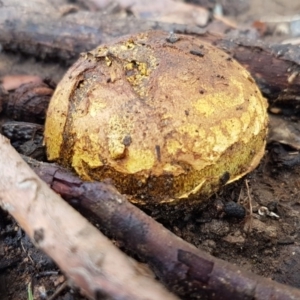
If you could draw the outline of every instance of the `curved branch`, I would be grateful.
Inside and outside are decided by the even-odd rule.
[[[77,208],[97,218],[97,223],[107,230],[127,247],[145,260],[154,270],[157,276],[171,289],[182,297],[189,299],[196,295],[202,299],[219,299],[284,300],[300,299],[300,290],[286,286],[246,271],[236,266],[211,256],[176,236],[143,212],[133,205],[110,184],[101,182],[84,182],[61,167],[53,164],[40,163],[30,159],[27,160],[35,172],[51,186],[53,190],[60,194],[69,202],[75,204]]]

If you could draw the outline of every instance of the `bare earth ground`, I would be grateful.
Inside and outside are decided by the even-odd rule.
[[[260,166],[246,178],[225,188],[212,198],[207,210],[193,215],[185,215],[179,220],[169,223],[164,219],[164,225],[185,240],[207,251],[215,256],[243,267],[253,272],[300,288],[300,238],[299,234],[300,216],[300,182],[299,178],[300,166],[286,167],[281,166],[273,158],[274,147],[270,145]],[[36,299],[42,299],[43,291],[50,295],[55,291],[64,278],[50,259],[35,249],[32,244],[13,220],[0,210],[0,236],[2,240],[0,244],[0,299],[27,299],[27,284],[31,279],[35,287]],[[265,1],[255,0],[251,1],[223,0],[224,7],[228,5],[232,20],[248,23],[265,16],[278,15],[292,16],[300,11],[300,4],[298,0],[281,1]],[[224,214],[224,209],[219,207],[231,201],[237,202],[246,209],[246,217],[241,219],[233,213]],[[66,289],[55,299],[84,299],[74,290]],[[263,206],[277,215],[271,216],[260,216],[257,210]],[[53,66],[53,74],[46,74],[54,77],[58,74]],[[240,7],[235,11],[230,9]],[[30,67],[25,64],[24,68]]]

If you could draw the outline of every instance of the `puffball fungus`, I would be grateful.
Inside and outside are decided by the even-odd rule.
[[[51,100],[47,115],[45,130],[45,142],[49,160],[58,162],[67,167],[71,167],[85,180],[100,180],[111,178],[121,193],[127,194],[132,202],[143,204],[177,203],[185,201],[200,202],[212,195],[221,185],[235,181],[255,168],[263,156],[267,129],[267,104],[251,76],[244,68],[225,53],[197,37],[179,35],[175,38],[170,38],[167,33],[159,31],[151,31],[121,38],[109,44],[100,46],[94,50],[83,54],[79,59],[68,71],[58,86]]]

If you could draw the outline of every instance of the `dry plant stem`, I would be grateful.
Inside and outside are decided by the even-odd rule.
[[[247,191],[247,195],[249,210],[249,214],[247,215],[245,224],[244,229],[248,231],[246,232],[251,232],[252,228],[253,218],[252,198],[250,193],[249,182],[248,184],[248,179],[245,179],[245,183]]]
[[[36,173],[51,186],[53,190],[60,194],[68,201],[74,204],[83,212],[97,218],[98,223],[120,241],[129,249],[144,259],[155,271],[157,276],[175,292],[180,295],[182,299],[193,299],[199,297],[203,299],[242,300],[283,300],[300,299],[300,290],[286,286],[250,273],[221,260],[215,258],[196,248],[173,234],[126,200],[125,196],[120,195],[116,189],[109,184],[96,182],[92,183],[82,181],[62,168],[53,164],[41,163],[31,159],[27,160]]]
[[[67,286],[67,281],[66,281],[62,283],[60,287],[56,289],[56,290],[50,297],[49,296],[47,300],[55,300],[58,296]]]
[[[252,218],[253,215],[252,200],[252,198],[250,194],[250,190],[247,178],[245,181],[245,182],[247,190],[248,199],[249,203],[249,213]]]
[[[71,280],[91,299],[96,299],[98,295],[104,295],[112,299],[126,299],[130,300],[137,299],[177,299],[156,281],[139,273],[138,263],[126,256],[84,218],[64,201],[37,176],[10,145],[7,139],[0,135],[0,167],[1,171],[0,182],[0,203],[2,208],[7,210],[19,223],[38,247],[48,254],[60,267]],[[115,198],[117,204],[123,199]]]

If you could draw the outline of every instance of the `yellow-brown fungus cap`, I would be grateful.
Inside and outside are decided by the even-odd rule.
[[[71,167],[85,180],[102,180],[110,177],[120,191],[128,195],[131,201],[142,204],[173,203],[190,200],[202,201],[216,191],[222,183],[234,181],[254,169],[258,164],[264,152],[267,124],[266,101],[262,96],[252,77],[242,66],[220,50],[196,37],[180,35],[174,40],[168,39],[168,33],[157,31],[151,31],[130,36],[124,37],[82,55],[70,69],[59,84],[51,101],[48,111],[45,132],[45,142],[49,160],[57,161],[65,166]]]

